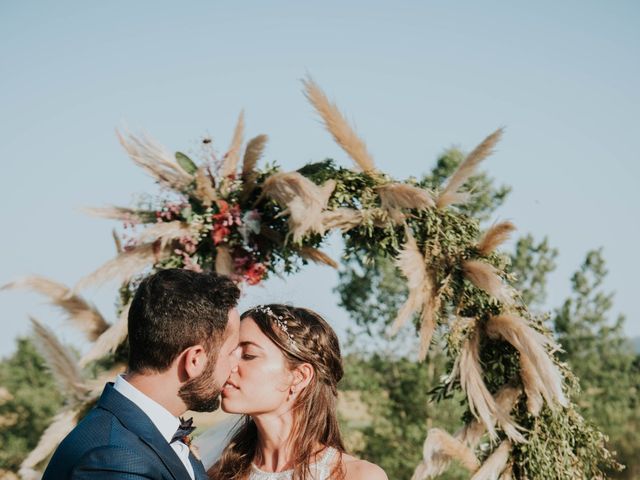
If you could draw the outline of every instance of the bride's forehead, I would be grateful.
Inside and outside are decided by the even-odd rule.
[[[251,317],[247,317],[241,321],[240,328],[240,337],[250,337],[253,339],[268,339],[268,337],[263,333],[255,322]]]

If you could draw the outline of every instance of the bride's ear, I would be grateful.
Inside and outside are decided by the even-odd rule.
[[[303,390],[311,381],[315,373],[313,367],[308,363],[304,363],[297,366],[293,372],[293,381],[291,387],[294,393]]]
[[[195,345],[186,349],[181,356],[183,360],[183,370],[187,380],[193,378],[200,376],[206,368],[208,357],[204,348],[202,345]]]

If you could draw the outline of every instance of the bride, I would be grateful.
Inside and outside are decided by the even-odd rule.
[[[380,467],[347,454],[341,438],[336,411],[337,385],[343,374],[339,345],[335,332],[319,315],[307,309],[274,304],[254,308],[243,313],[240,330],[241,357],[238,366],[233,370],[222,391],[222,409],[227,412],[243,414],[240,425],[236,428],[230,441],[208,473],[210,480],[317,480],[340,479],[386,480],[387,476]]]

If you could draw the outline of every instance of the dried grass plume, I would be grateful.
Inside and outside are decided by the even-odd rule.
[[[236,172],[244,137],[244,111],[241,111],[239,115],[230,146],[224,157],[222,167],[220,172],[222,177],[228,177]]]
[[[318,186],[298,172],[280,172],[268,177],[263,186],[263,195],[273,199],[285,209],[280,215],[289,215],[289,226],[295,242],[299,241],[305,235],[313,232],[323,234],[325,230],[323,212],[326,208],[329,199],[335,188],[336,182],[330,179],[322,185]]]
[[[421,480],[435,477],[443,472],[452,460],[456,460],[469,471],[473,473],[480,467],[480,463],[472,450],[460,441],[441,429],[434,428],[429,430],[423,446],[423,458],[420,464],[416,468],[411,480]]]
[[[475,260],[468,260],[463,263],[463,268],[466,276],[474,285],[487,293],[506,305],[510,305],[514,303],[513,292],[511,288],[503,282],[498,274],[498,270],[491,265],[481,261]]]
[[[474,174],[479,163],[493,153],[493,149],[500,139],[504,130],[500,128],[483,140],[466,158],[460,165],[450,178],[449,182],[437,198],[436,202],[437,208],[442,208],[464,200],[468,196],[461,194],[460,189],[469,179]]]
[[[63,411],[57,414],[54,418],[52,422],[42,435],[36,448],[32,450],[22,463],[20,467],[19,474],[21,478],[32,478],[37,479],[41,478],[41,474],[37,470],[38,466],[44,462],[53,452],[59,444],[73,429],[77,423],[80,408]]]
[[[100,284],[109,281],[115,281],[124,282],[128,281],[135,275],[159,261],[167,257],[171,252],[167,249],[161,249],[157,243],[148,243],[139,245],[129,250],[123,252],[113,259],[108,261],[92,273],[80,280],[74,288],[74,292],[80,290],[92,285]]]
[[[108,328],[96,341],[85,355],[79,360],[79,365],[82,369],[91,362],[99,359],[115,351],[126,339],[128,331],[128,315],[130,304],[129,302],[122,310],[117,321]]]
[[[190,174],[184,171],[171,155],[161,146],[146,135],[138,136],[128,133],[123,135],[119,131],[115,131],[118,137],[120,142],[127,152],[132,160],[160,183],[171,188],[182,190],[192,182],[193,178]]]
[[[61,344],[53,332],[32,317],[30,319],[32,324],[34,335],[34,342],[38,351],[46,361],[48,367],[62,394],[66,397],[68,401],[78,402],[83,400],[88,391],[76,360],[70,351]]]
[[[310,247],[303,247],[300,251],[301,257],[310,260],[316,263],[321,264],[327,265],[333,268],[338,268],[338,263],[328,255],[318,249]]]
[[[480,468],[471,478],[471,480],[497,480],[500,475],[505,469],[510,458],[511,446],[511,442],[504,440],[485,461]]]
[[[568,402],[563,391],[563,377],[546,348],[555,349],[559,348],[553,340],[532,328],[526,320],[514,315],[504,314],[490,318],[486,325],[487,334],[493,338],[502,338],[513,345],[519,351],[521,362],[522,378],[528,398],[528,406],[530,413],[535,414],[539,413],[539,395],[543,397],[551,409],[558,405],[567,406]]]
[[[484,235],[477,246],[479,252],[482,256],[486,256],[493,252],[496,248],[507,240],[512,232],[516,230],[516,227],[509,221],[494,224]]]
[[[64,310],[69,321],[86,334],[87,338],[91,341],[95,341],[109,326],[97,308],[78,295],[74,295],[68,287],[58,282],[36,275],[26,277],[2,286],[0,290],[21,288],[32,290],[46,296],[52,304]]]
[[[374,162],[372,157],[369,153],[364,142],[356,133],[343,116],[335,104],[330,102],[320,87],[309,77],[302,81],[304,86],[304,91],[307,98],[314,107],[323,120],[326,127],[340,147],[352,158],[360,169],[365,172],[372,172],[376,170]]]

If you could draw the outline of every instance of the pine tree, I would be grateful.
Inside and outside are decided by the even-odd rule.
[[[567,361],[575,374],[579,377],[582,390],[577,402],[586,418],[592,421],[610,437],[610,447],[618,452],[619,461],[628,467],[620,474],[620,478],[636,478],[640,473],[640,462],[637,457],[640,440],[640,403],[638,399],[638,387],[640,380],[636,355],[623,331],[624,316],[612,318],[613,294],[604,292],[603,287],[607,272],[601,249],[588,252],[580,268],[571,279],[573,293],[556,312],[553,321],[558,338],[564,350],[561,357]]]

